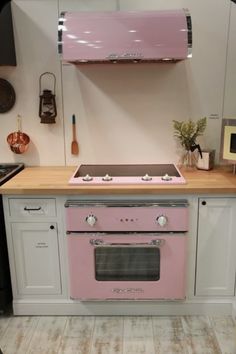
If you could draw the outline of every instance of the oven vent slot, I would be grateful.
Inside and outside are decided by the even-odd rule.
[[[123,199],[121,200],[108,200],[104,201],[100,200],[67,200],[64,205],[66,208],[70,207],[74,208],[79,207],[85,207],[89,206],[98,207],[153,207],[172,207],[170,208],[177,207],[188,207],[189,205],[188,201],[186,200],[145,200],[147,199],[141,200],[137,200]]]

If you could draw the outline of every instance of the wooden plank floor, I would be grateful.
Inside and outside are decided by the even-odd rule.
[[[35,316],[29,317],[2,316],[0,318],[0,347],[4,354],[124,354],[221,354],[236,354],[236,322],[229,316],[216,317],[196,316],[171,317],[157,316],[150,317],[146,316],[103,316],[99,317],[87,316],[61,317],[63,316],[39,317]]]

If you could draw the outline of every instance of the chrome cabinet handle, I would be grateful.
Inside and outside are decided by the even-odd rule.
[[[42,209],[41,207],[35,208],[29,208],[25,206],[24,209],[26,211],[38,211]]]
[[[107,243],[102,240],[98,239],[91,239],[90,242],[91,245],[98,247],[135,247],[133,248],[140,247],[145,247],[149,248],[156,247],[158,248],[164,245],[165,241],[166,240],[160,239],[156,240],[152,240],[148,243]]]

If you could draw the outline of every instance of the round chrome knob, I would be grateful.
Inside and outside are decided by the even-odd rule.
[[[171,181],[172,179],[172,177],[167,174],[166,174],[160,178],[164,181]]]
[[[96,216],[92,215],[88,215],[85,220],[89,226],[93,227],[95,224],[97,220]]]
[[[83,177],[82,180],[88,182],[93,180],[93,176],[92,178],[89,174],[85,174],[87,175]]]
[[[108,182],[112,180],[112,177],[107,174],[103,177],[102,178],[103,181],[108,181]]]
[[[167,224],[168,220],[166,216],[163,215],[159,215],[161,216],[158,216],[156,220],[159,225],[159,226],[163,227]]]
[[[143,181],[151,181],[152,179],[152,177],[147,174],[145,174],[142,178]]]

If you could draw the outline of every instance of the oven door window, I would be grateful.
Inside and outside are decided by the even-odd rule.
[[[160,279],[160,249],[156,247],[154,248],[129,246],[125,247],[114,247],[104,246],[95,248],[95,278],[99,281],[156,281]]]

